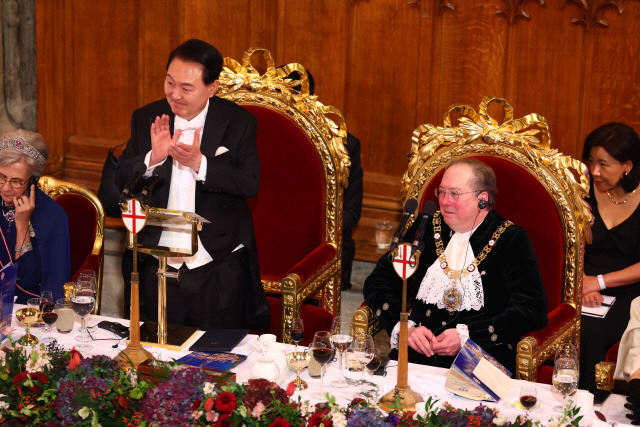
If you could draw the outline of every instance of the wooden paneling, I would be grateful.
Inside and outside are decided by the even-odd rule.
[[[640,4],[637,0],[599,1],[481,0],[246,0],[224,1],[196,0],[146,0],[128,1],[36,0],[38,127],[52,149],[48,170],[96,190],[108,147],[128,140],[130,117],[135,108],[162,97],[167,54],[179,43],[194,36],[212,42],[224,55],[240,60],[249,47],[269,48],[276,65],[297,61],[312,71],[320,101],[339,108],[347,120],[348,130],[361,139],[365,186],[363,217],[355,233],[359,258],[374,259],[379,256],[373,245],[373,230],[380,217],[398,220],[401,209],[400,180],[405,169],[413,130],[422,123],[442,124],[442,115],[451,104],[467,103],[476,109],[483,95],[503,96],[513,104],[517,118],[536,111],[548,119],[553,145],[565,153],[578,158],[586,133],[603,123],[618,120],[640,129],[640,50]]]

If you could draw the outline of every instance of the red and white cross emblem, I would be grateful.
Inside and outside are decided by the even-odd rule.
[[[123,221],[127,229],[134,234],[138,233],[144,226],[146,222],[146,215],[143,210],[140,203],[137,199],[131,199],[127,201],[127,211],[122,214]]]
[[[393,265],[396,272],[402,279],[406,279],[410,277],[416,270],[418,265],[416,258],[411,258],[411,245],[407,243],[403,243],[398,246],[397,250],[396,255],[393,259]]]

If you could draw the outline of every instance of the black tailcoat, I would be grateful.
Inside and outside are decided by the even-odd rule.
[[[512,224],[505,230],[487,256],[478,266],[481,275],[484,294],[484,307],[478,310],[456,312],[452,315],[446,310],[415,298],[424,275],[437,258],[432,222],[423,239],[425,247],[420,259],[418,269],[409,280],[408,299],[412,304],[410,319],[431,330],[437,335],[446,329],[455,328],[457,324],[465,324],[469,327],[470,338],[513,372],[515,367],[516,345],[525,333],[542,328],[547,324],[547,299],[535,256],[526,230]],[[398,321],[401,310],[402,282],[386,254],[378,262],[373,272],[365,281],[364,290],[365,299],[389,334]],[[478,256],[504,219],[492,210],[470,238],[470,243],[474,256]],[[449,367],[454,358],[441,356],[429,358],[409,348],[409,358],[410,362]],[[453,232],[443,220],[441,234],[444,247],[448,244]],[[412,241],[418,221],[405,235],[405,241]]]

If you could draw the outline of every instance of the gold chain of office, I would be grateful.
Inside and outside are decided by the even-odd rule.
[[[448,265],[444,251],[444,246],[442,241],[441,230],[442,219],[440,212],[436,212],[433,217],[434,232],[434,236],[436,248],[436,253],[440,261],[440,266],[447,276],[451,279],[459,279],[463,276],[465,276],[474,271],[480,263],[484,260],[495,245],[502,234],[507,228],[513,224],[510,220],[505,220],[495,231],[489,241],[475,259],[465,269],[459,270],[452,270]]]

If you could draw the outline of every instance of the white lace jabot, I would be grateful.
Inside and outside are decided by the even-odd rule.
[[[460,310],[480,310],[484,305],[484,296],[481,275],[477,268],[470,271],[455,278],[450,278],[441,267],[441,261],[439,257],[429,268],[422,281],[416,298],[426,303],[436,305],[441,309],[445,309],[443,298],[445,290],[455,286],[462,296]],[[471,247],[468,242],[471,235],[475,230],[465,233],[454,233],[446,247],[444,252],[449,268],[455,271],[459,271],[473,263],[475,258]]]

